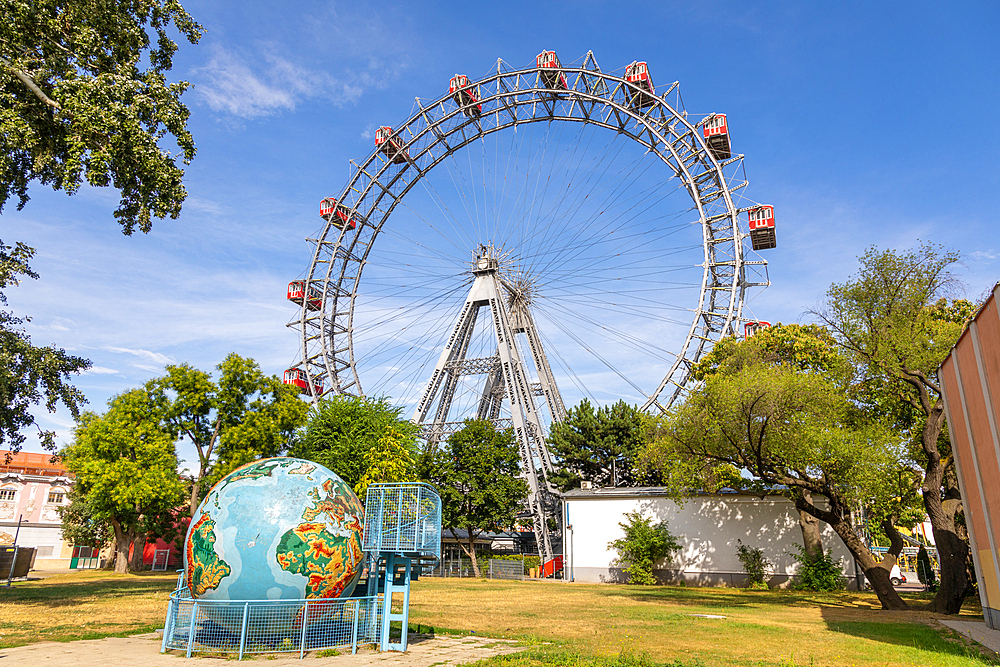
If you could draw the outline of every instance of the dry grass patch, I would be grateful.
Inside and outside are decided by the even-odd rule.
[[[0,587],[0,649],[42,641],[65,641],[127,635],[148,632],[163,626],[168,598],[176,582],[176,574],[150,573],[126,575],[116,575],[103,571],[87,571],[56,575],[40,580],[14,583],[11,588]]]
[[[924,612],[882,612],[874,595],[863,593],[808,594],[789,591],[754,591],[721,588],[637,587],[603,584],[570,584],[532,581],[511,582],[446,579],[420,579],[411,594],[411,620],[427,625],[472,631],[486,635],[550,642],[553,648],[606,658],[622,655],[645,656],[658,663],[721,665],[920,665],[960,666],[986,664],[975,651],[945,639],[940,631],[928,624],[937,616]],[[725,619],[699,618],[691,614],[723,615]],[[979,611],[970,607],[967,613],[971,618]],[[517,659],[528,662],[537,658],[527,656]]]

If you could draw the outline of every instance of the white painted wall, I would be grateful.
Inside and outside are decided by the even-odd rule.
[[[679,580],[702,585],[739,585],[743,578],[743,570],[736,553],[738,539],[748,546],[762,549],[766,558],[774,565],[771,585],[782,585],[796,572],[797,564],[790,556],[802,542],[797,512],[790,500],[780,496],[759,497],[730,495],[705,495],[692,498],[680,505],[662,495],[629,495],[626,489],[614,489],[567,497],[567,523],[573,527],[567,536],[570,565],[576,581],[623,581],[622,571],[611,564],[618,553],[607,545],[625,534],[619,524],[626,521],[624,514],[637,511],[658,521],[666,521],[670,532],[677,537],[683,549],[676,556],[654,566],[655,573],[663,581]],[[822,524],[824,549],[832,549],[834,560],[841,559],[845,577],[854,578],[853,559],[843,542],[826,524]]]

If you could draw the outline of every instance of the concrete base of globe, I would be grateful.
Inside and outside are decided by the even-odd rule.
[[[171,595],[160,652],[171,650],[185,651],[188,658],[194,653],[233,654],[242,659],[244,655],[263,653],[299,653],[301,658],[308,651],[350,647],[354,653],[359,645],[380,644],[382,605],[378,597],[359,597],[338,599],[217,601],[193,599],[186,588],[180,588]]]

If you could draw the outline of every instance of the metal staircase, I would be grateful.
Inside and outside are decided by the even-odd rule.
[[[407,651],[410,583],[419,578],[420,574],[433,568],[440,561],[441,533],[441,500],[432,486],[424,483],[371,484],[366,493],[363,549],[367,555],[367,579],[365,587],[358,585],[357,590],[365,590],[367,596],[380,596],[381,612],[374,621],[379,623],[380,650],[385,651]],[[391,640],[391,624],[394,620],[401,623],[401,634],[398,643]],[[402,610],[396,613],[392,611],[393,595],[397,593],[402,595]]]

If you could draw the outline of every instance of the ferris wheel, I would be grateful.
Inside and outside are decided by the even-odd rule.
[[[547,478],[554,466],[543,439],[550,424],[565,417],[566,407],[586,397],[599,404],[623,399],[649,410],[665,410],[690,386],[692,366],[723,336],[740,334],[763,325],[744,314],[754,290],[768,286],[766,262],[753,252],[775,247],[773,207],[745,199],[743,156],[733,152],[725,114],[688,114],[676,82],[657,92],[646,62],[634,62],[620,71],[603,72],[590,52],[578,63],[563,65],[553,51],[543,51],[531,67],[515,68],[499,59],[494,71],[476,79],[458,73],[435,101],[417,99],[412,114],[401,125],[376,129],[373,152],[361,163],[352,162],[347,186],[319,206],[324,225],[312,239],[313,257],[305,276],[289,284],[288,299],[301,306],[291,325],[301,333],[301,360],[284,378],[315,398],[326,392],[387,397],[410,410],[429,444],[445,438],[471,416],[515,429],[531,494],[531,512],[541,555],[547,561],[557,550],[550,530],[555,492]]]

